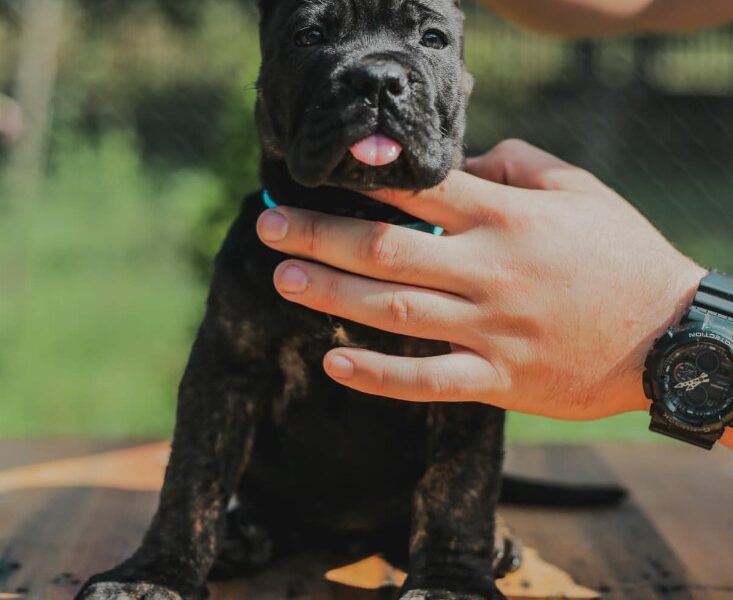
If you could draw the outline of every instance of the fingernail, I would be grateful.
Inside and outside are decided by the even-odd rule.
[[[306,273],[301,268],[293,266],[289,266],[278,276],[278,286],[281,291],[288,293],[301,293],[305,291],[308,285],[308,278]]]
[[[347,379],[353,376],[354,372],[354,363],[347,358],[341,355],[330,356],[328,361],[329,373],[333,376],[340,379]]]
[[[270,242],[277,242],[283,240],[287,234],[288,230],[288,223],[286,218],[280,213],[273,210],[268,210],[260,217],[258,225],[258,231],[262,240]]]

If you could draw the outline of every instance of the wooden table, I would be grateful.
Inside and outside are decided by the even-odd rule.
[[[571,574],[579,583],[602,592],[604,600],[662,599],[667,600],[733,600],[733,454],[723,448],[710,453],[678,445],[651,446],[545,447],[511,447],[507,462],[509,470],[535,476],[585,482],[617,481],[631,490],[631,500],[619,508],[596,510],[565,510],[506,508],[503,513],[527,544],[539,549],[543,557]],[[16,490],[0,495],[0,600],[17,594],[25,600],[71,600],[80,580],[119,561],[135,548],[156,505],[156,494],[89,487]],[[284,598],[362,600],[390,597],[394,592],[369,592],[352,590],[323,581],[324,568],[335,566],[332,557],[309,557],[291,558],[252,580],[214,588],[214,600],[272,600]],[[1,441],[0,446],[0,470],[129,446],[85,441]]]

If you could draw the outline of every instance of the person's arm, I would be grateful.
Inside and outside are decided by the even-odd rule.
[[[733,22],[733,1],[729,0],[481,0],[484,4],[506,19],[520,25],[540,32],[571,37],[585,37],[609,35],[632,32],[671,32],[686,31]]]

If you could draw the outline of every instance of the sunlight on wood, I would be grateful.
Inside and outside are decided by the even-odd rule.
[[[537,599],[551,600],[560,599],[593,600],[601,597],[597,592],[577,585],[567,573],[544,561],[536,550],[527,547],[525,551],[524,566],[518,571],[497,582],[499,588],[508,598]],[[402,586],[407,574],[395,568],[377,555],[348,566],[327,572],[326,577],[329,581],[356,588],[373,590],[385,587]]]
[[[0,472],[0,494],[27,489],[81,487],[99,487],[130,491],[155,492],[161,488],[170,449],[169,441],[134,448],[36,464]],[[594,599],[600,597],[597,593],[576,584],[568,574],[542,560],[536,550],[529,548],[525,550],[525,560],[522,569],[499,582],[499,588],[510,598],[537,599]],[[325,576],[328,581],[356,588],[373,590],[385,587],[399,587],[405,582],[406,574],[390,565],[380,557],[374,556],[345,567],[328,571]],[[0,593],[0,600],[16,600],[23,597],[17,594]]]
[[[406,579],[406,574],[398,569],[392,567],[389,563],[379,556],[373,556],[353,564],[340,568],[328,571],[325,576],[328,581],[356,588],[374,590],[386,587],[400,587]]]
[[[0,472],[0,494],[27,489],[66,487],[98,487],[132,491],[159,491],[162,485],[170,448],[169,442],[161,442],[140,447],[61,460],[45,462]]]

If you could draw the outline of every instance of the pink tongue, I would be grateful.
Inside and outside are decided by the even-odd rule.
[[[389,164],[397,160],[402,152],[402,146],[397,142],[383,135],[372,135],[353,145],[350,150],[355,159],[370,166],[380,167]]]

